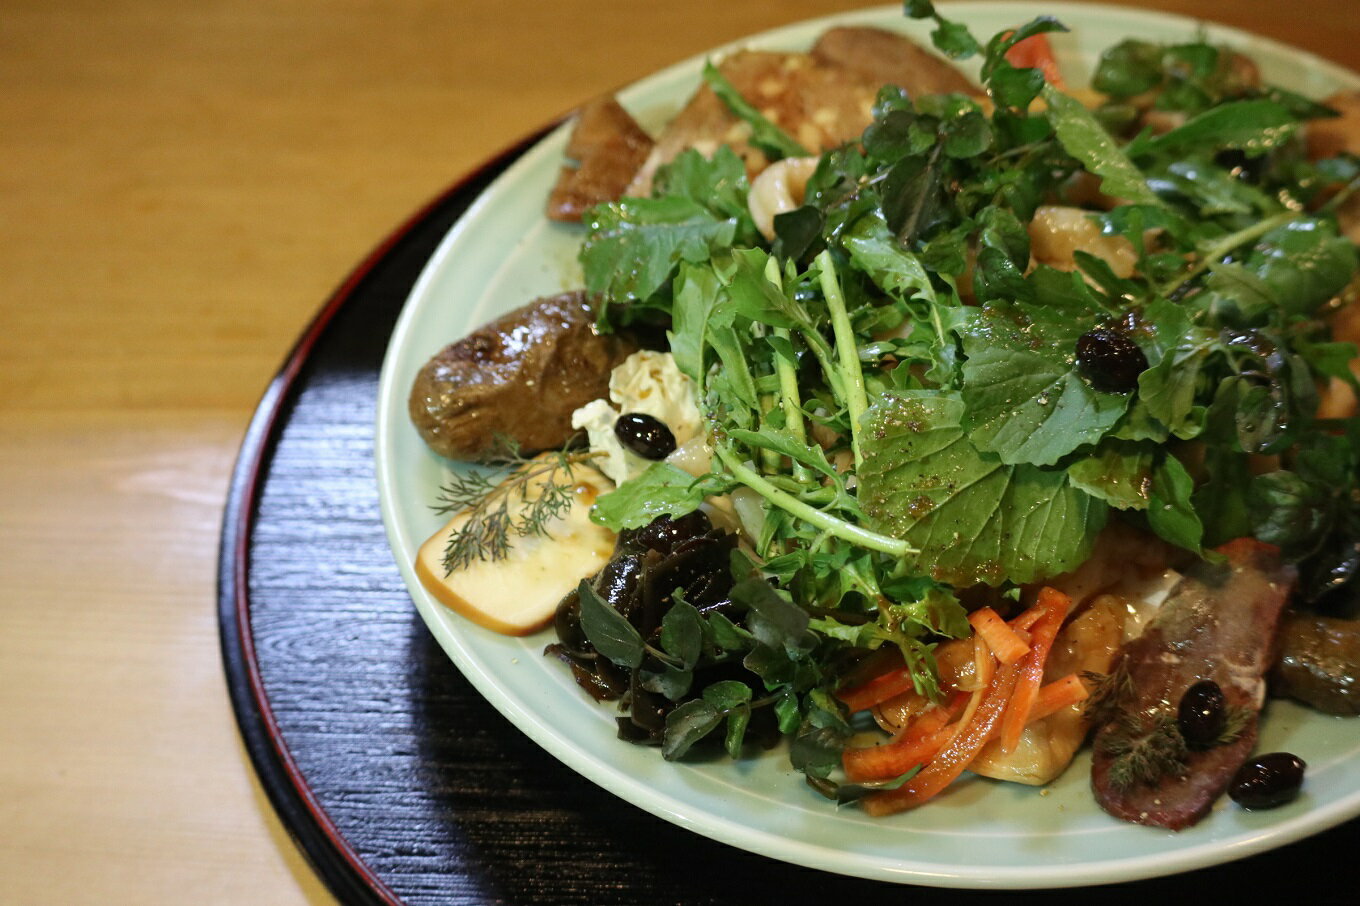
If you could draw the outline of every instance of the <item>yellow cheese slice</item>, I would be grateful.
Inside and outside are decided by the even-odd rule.
[[[484,627],[507,635],[527,635],[547,626],[553,618],[558,602],[582,580],[596,574],[608,560],[615,546],[615,533],[590,521],[587,513],[597,496],[613,487],[609,479],[590,467],[573,466],[574,503],[564,515],[544,523],[549,537],[538,535],[514,537],[508,555],[503,559],[477,561],[449,575],[444,572],[443,557],[450,535],[468,519],[467,510],[457,514],[421,546],[415,560],[415,572],[422,585],[442,604]],[[516,493],[511,502],[512,512],[525,501]],[[527,496],[531,499],[538,495],[531,488]]]

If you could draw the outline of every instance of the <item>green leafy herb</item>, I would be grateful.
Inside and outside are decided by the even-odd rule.
[[[703,72],[705,82],[732,112],[736,116],[752,128],[750,143],[764,152],[774,161],[787,157],[807,157],[808,151],[769,120],[737,91],[721,72],[710,62],[706,62]]]

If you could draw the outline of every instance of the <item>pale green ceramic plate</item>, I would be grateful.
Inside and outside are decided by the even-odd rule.
[[[580,286],[575,259],[580,230],[548,222],[541,213],[565,146],[566,130],[559,129],[514,163],[449,232],[417,283],[394,332],[382,372],[377,427],[377,467],[384,520],[394,554],[420,613],[456,665],[509,720],[555,756],[611,793],[696,833],[781,860],[850,875],[917,884],[964,887],[1035,887],[1088,885],[1168,874],[1242,857],[1301,838],[1360,814],[1360,724],[1272,702],[1260,750],[1290,750],[1310,763],[1306,791],[1296,803],[1274,811],[1249,813],[1225,802],[1198,826],[1177,834],[1124,824],[1101,813],[1088,792],[1089,762],[1082,757],[1058,782],[1043,790],[973,778],[960,783],[928,807],[889,819],[871,820],[855,809],[838,810],[806,787],[778,752],[751,761],[690,766],[665,763],[656,751],[618,741],[611,708],[597,705],[580,692],[559,662],[541,656],[549,634],[519,640],[493,634],[457,617],[426,594],[409,569],[418,545],[442,523],[428,508],[449,465],[428,452],[407,420],[405,400],[414,375],[429,355],[494,316],[538,296]],[[1056,3],[968,3],[947,10],[983,37],[1042,13],[1054,13],[1073,30],[1053,40],[1070,83],[1083,84],[1100,50],[1128,36],[1165,41],[1190,39],[1200,26],[1190,20],[1120,8]],[[1253,56],[1269,81],[1316,98],[1342,87],[1360,88],[1360,77],[1307,54],[1243,32],[1208,26],[1208,34]],[[649,127],[662,123],[697,86],[702,59],[695,57],[622,91],[620,100]],[[900,4],[781,28],[741,43],[755,48],[804,49],[831,24],[874,24],[911,33],[928,44],[928,28],[903,18]]]

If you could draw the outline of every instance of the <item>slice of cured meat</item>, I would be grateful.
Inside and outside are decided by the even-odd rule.
[[[565,153],[570,163],[563,166],[549,198],[547,213],[553,220],[579,222],[586,211],[600,203],[616,200],[622,195],[653,148],[653,140],[614,98],[606,96],[594,100],[581,107]]]
[[[1126,645],[1113,674],[1119,685],[1096,734],[1092,782],[1097,801],[1110,814],[1132,822],[1178,830],[1196,823],[1210,808],[1255,746],[1258,714],[1265,695],[1265,674],[1270,667],[1282,610],[1296,577],[1293,568],[1282,564],[1275,548],[1250,539],[1239,539],[1219,548],[1227,562],[1217,565],[1201,563],[1189,571],[1143,634]],[[1200,750],[1186,750],[1175,725],[1177,709],[1184,691],[1200,680],[1212,680],[1221,687],[1229,707],[1244,718],[1239,732],[1230,742]]]

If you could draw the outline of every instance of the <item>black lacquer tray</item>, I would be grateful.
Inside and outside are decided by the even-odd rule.
[[[345,903],[468,904],[775,904],[1024,902],[1152,902],[1175,895],[1215,904],[1236,893],[1247,903],[1300,899],[1313,903],[1355,903],[1360,881],[1360,821],[1251,859],[1143,883],[1069,891],[998,893],[912,888],[839,876],[778,862],[713,842],[635,808],[580,777],[530,741],[489,705],[453,666],[422,623],[406,592],[385,540],[373,470],[373,428],[379,371],[387,341],[408,291],[444,233],[484,187],[532,142],[535,135],[459,183],[392,235],[345,281],[308,327],[266,392],[244,439],[225,512],[219,574],[219,616],[227,683],[245,743],[271,801],[302,851],[333,892]]]

